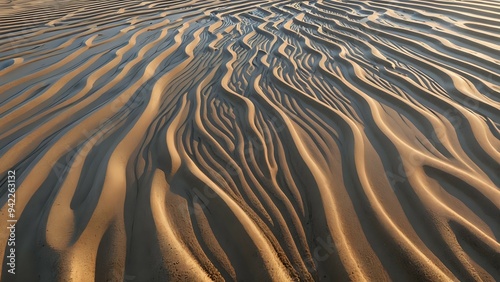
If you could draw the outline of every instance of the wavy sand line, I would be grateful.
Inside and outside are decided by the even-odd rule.
[[[299,1],[28,1],[0,2],[0,185],[7,187],[7,170],[17,170],[17,279],[25,281],[110,280],[284,280],[461,280],[490,281],[499,280],[500,192],[500,34],[497,1]],[[1,220],[7,220],[7,193],[2,193]],[[8,232],[1,232],[1,256],[6,256]],[[2,281],[10,279],[5,262],[2,266]]]

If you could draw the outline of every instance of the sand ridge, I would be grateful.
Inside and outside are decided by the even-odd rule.
[[[17,216],[17,281],[207,281],[212,280],[291,281],[414,281],[494,281],[500,279],[500,45],[499,1],[324,1],[184,1],[0,1],[0,221],[7,222],[7,171],[17,170],[16,212]],[[10,233],[1,231],[0,242],[4,247]],[[2,281],[12,279],[2,263]],[[8,248],[0,248],[3,259]]]

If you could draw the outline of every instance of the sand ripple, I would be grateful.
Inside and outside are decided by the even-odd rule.
[[[500,278],[500,21],[499,1],[194,1],[17,1],[0,1],[0,135],[1,223],[7,220],[6,176],[9,169],[17,170],[17,281],[119,281],[180,280],[184,281],[219,280],[284,281],[288,280],[379,281],[435,280],[490,281]],[[5,258],[7,233],[2,230],[0,255]],[[1,264],[3,281],[9,279],[6,263]]]

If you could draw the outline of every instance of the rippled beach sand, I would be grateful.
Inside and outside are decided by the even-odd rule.
[[[500,281],[500,1],[347,0],[343,1],[52,1],[0,0],[0,231],[1,281],[431,281]],[[15,171],[16,275],[9,273],[8,191],[8,171]]]

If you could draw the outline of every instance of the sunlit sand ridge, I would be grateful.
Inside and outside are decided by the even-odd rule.
[[[7,272],[6,258],[8,231],[1,227],[2,281],[171,281],[239,280],[252,281],[328,280],[333,281],[452,281],[498,281],[500,277],[500,1],[136,1],[13,1],[0,1],[0,222],[7,222],[7,171],[16,170],[16,277]]]

